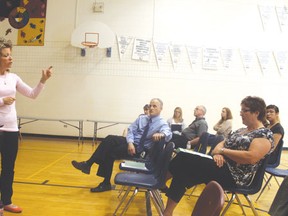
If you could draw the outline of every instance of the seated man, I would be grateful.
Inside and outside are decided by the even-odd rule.
[[[160,115],[163,107],[163,103],[159,98],[155,98],[150,101],[149,110],[149,115],[141,115],[129,126],[128,130],[127,137],[111,135],[109,135],[105,138],[103,140],[88,161],[78,162],[74,160],[72,161],[72,165],[77,169],[82,171],[83,173],[90,174],[91,166],[95,163],[99,164],[97,175],[103,177],[104,181],[94,188],[91,188],[90,192],[101,192],[111,190],[111,185],[110,181],[112,173],[114,161],[118,159],[125,158],[130,156],[139,157],[143,151],[148,151],[152,146],[153,142],[160,141],[163,137],[167,143],[172,137],[172,133],[166,121]]]
[[[175,148],[186,148],[187,142],[189,142],[190,148],[197,145],[199,141],[199,139],[202,133],[207,132],[208,128],[207,122],[206,121],[204,117],[206,113],[206,109],[203,105],[199,105],[194,109],[194,113],[195,119],[188,127],[183,130],[181,136],[176,137],[171,140],[175,144]]]

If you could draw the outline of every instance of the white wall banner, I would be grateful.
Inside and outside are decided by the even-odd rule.
[[[170,45],[169,47],[172,61],[174,70],[176,69],[178,64],[181,59],[182,51],[182,45],[172,44],[174,45]]]
[[[153,42],[154,46],[154,50],[156,57],[156,59],[158,67],[159,67],[159,66],[165,58],[167,54],[169,46],[169,43],[159,42]]]
[[[221,49],[221,54],[223,65],[223,67],[228,69],[229,68],[230,68],[234,52],[233,53],[233,49]]]
[[[272,52],[270,51],[257,51],[257,55],[260,67],[261,70],[263,74],[267,74],[271,65],[272,56]]]
[[[219,64],[220,54],[220,50],[217,48],[203,48],[203,61],[202,65],[203,69],[206,69],[217,70]]]
[[[202,47],[192,46],[186,46],[187,51],[190,62],[190,63],[193,69],[193,66],[201,62],[202,58]]]
[[[117,36],[118,48],[120,60],[121,60],[125,53],[130,43],[133,39],[133,37],[127,36]]]
[[[277,21],[276,14],[274,6],[270,5],[258,5],[258,7],[262,23],[263,28],[266,32],[267,31],[275,30],[275,26],[277,26]]]
[[[133,51],[132,55],[132,59],[135,60],[145,61],[149,61],[150,59],[151,45],[152,41],[151,40],[136,38],[135,37]]]
[[[251,69],[253,64],[255,63],[256,59],[256,57],[254,51],[250,50],[240,50],[240,54],[242,59],[243,66],[245,71],[246,72]]]
[[[277,7],[275,8],[279,24],[280,28],[282,32],[287,32],[288,30],[288,10],[286,6],[282,6],[284,7]]]
[[[287,74],[288,70],[288,51],[274,51],[273,54],[275,60],[279,73],[283,75],[283,74]]]

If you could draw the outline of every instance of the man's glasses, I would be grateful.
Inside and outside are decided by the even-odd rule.
[[[241,109],[240,113],[244,113],[252,111],[249,109]]]

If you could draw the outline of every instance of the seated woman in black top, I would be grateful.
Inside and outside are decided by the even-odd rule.
[[[267,127],[273,132],[274,142],[274,150],[271,154],[268,164],[273,164],[277,161],[278,155],[277,156],[278,152],[277,150],[279,142],[283,142],[284,133],[284,129],[280,123],[279,112],[279,108],[275,105],[268,105],[266,108],[266,118],[269,122],[268,126]]]

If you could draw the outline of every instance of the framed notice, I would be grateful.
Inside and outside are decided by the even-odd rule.
[[[142,39],[138,38],[135,38],[134,43],[132,57],[132,59],[137,60],[144,61],[148,61],[150,60],[151,44],[152,43],[151,40]]]
[[[5,37],[7,39],[11,40],[14,45],[29,46],[43,46],[44,44],[45,24],[46,20],[46,16],[47,0],[35,0],[31,1],[24,0],[2,1],[0,0],[0,35]]]

